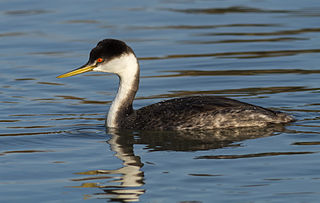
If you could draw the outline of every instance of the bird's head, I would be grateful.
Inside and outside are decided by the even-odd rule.
[[[114,39],[104,39],[98,43],[96,47],[91,50],[89,59],[87,63],[79,68],[76,69],[61,75],[57,76],[57,78],[63,78],[91,71],[97,71],[101,72],[114,73],[120,75],[130,72],[129,68],[132,66],[136,66],[138,63],[134,53],[132,49],[122,41]]]

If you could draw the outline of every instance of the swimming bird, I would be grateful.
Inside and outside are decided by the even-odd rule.
[[[200,130],[223,128],[246,127],[263,127],[269,124],[286,123],[294,121],[294,118],[282,112],[275,111],[258,106],[227,98],[215,96],[196,96],[176,98],[157,103],[134,110],[132,104],[139,86],[140,68],[138,60],[134,52],[125,42],[114,39],[104,39],[97,44],[96,47],[91,50],[88,62],[79,68],[58,76],[57,78],[62,78],[71,76],[90,71],[95,71],[111,73],[118,75],[119,79],[119,85],[117,93],[110,107],[106,120],[106,127],[122,129],[151,130],[179,130],[202,129]]]

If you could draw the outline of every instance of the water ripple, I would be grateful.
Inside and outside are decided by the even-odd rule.
[[[3,12],[7,15],[13,15],[17,16],[21,15],[25,16],[30,15],[39,15],[53,12],[49,10],[39,9],[28,9],[26,10],[14,10]]]
[[[257,51],[251,51],[235,52],[213,53],[191,54],[176,54],[164,56],[146,57],[142,57],[138,59],[143,60],[158,60],[167,59],[186,58],[190,58],[207,57],[228,58],[246,59],[251,58],[258,58],[273,57],[292,56],[302,54],[315,53],[319,53],[320,49],[302,49],[298,50],[279,50]]]
[[[320,32],[320,28],[318,27],[314,28],[304,28],[289,30],[284,30],[268,32],[223,32],[205,33],[197,34],[195,35],[202,36],[267,36],[286,35],[295,35],[299,34],[306,33]]]
[[[308,154],[319,153],[317,152],[310,152],[306,151],[304,152],[270,152],[253,154],[235,155],[215,155],[209,156],[211,155],[204,156],[200,156],[194,158],[196,159],[232,159],[249,158],[266,157],[274,156],[287,155],[297,155]]]
[[[263,9],[250,7],[244,6],[230,6],[232,7],[220,8],[209,8],[189,9],[168,9],[169,11],[186,13],[189,14],[218,14],[237,13],[291,13],[294,11],[286,10],[281,10]]]
[[[264,70],[219,70],[215,71],[189,70],[178,70],[162,71],[160,72],[169,73],[177,73],[175,74],[162,75],[150,76],[146,76],[146,78],[161,77],[176,77],[197,76],[231,76],[236,75],[234,76],[249,75],[255,75],[276,74],[320,74],[320,70],[315,70],[295,69],[266,69]]]

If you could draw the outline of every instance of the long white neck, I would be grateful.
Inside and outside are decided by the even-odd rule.
[[[134,54],[127,54],[111,62],[114,64],[108,64],[116,68],[115,72],[119,77],[119,87],[115,98],[112,103],[111,107],[110,107],[106,122],[106,126],[112,128],[119,128],[124,121],[125,123],[125,118],[133,112],[132,104],[135,96],[138,89],[139,83],[139,77],[140,71],[138,62]]]

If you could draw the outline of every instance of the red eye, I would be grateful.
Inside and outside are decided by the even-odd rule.
[[[97,61],[99,63],[103,62],[103,59],[102,58],[98,58]]]

